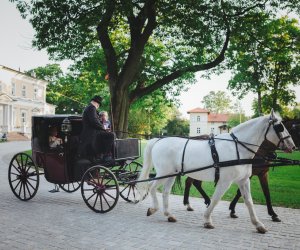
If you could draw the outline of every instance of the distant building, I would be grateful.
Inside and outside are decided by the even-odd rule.
[[[205,109],[199,108],[195,108],[189,111],[186,113],[190,114],[190,131],[189,135],[192,136],[196,136],[206,134],[210,134],[212,133],[216,135],[218,134],[225,133],[229,131],[227,124],[227,123],[229,116],[228,114],[215,114]]]
[[[38,79],[33,76],[29,76],[19,71],[0,65],[0,132],[4,133],[11,132],[18,132],[27,135],[31,135],[31,118],[33,115],[46,114],[55,114],[55,106],[50,104],[46,103],[46,89],[48,82],[43,80]]]

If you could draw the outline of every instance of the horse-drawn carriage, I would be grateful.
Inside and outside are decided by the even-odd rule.
[[[243,196],[253,224],[259,233],[266,233],[266,229],[256,216],[251,195],[249,178],[251,174],[253,159],[261,145],[266,141],[285,151],[290,152],[295,149],[295,145],[289,133],[281,121],[281,117],[272,111],[270,116],[265,116],[250,120],[234,128],[231,133],[223,134],[209,139],[208,143],[190,138],[156,138],[149,141],[145,147],[143,169],[140,163],[135,161],[140,155],[140,148],[138,139],[115,139],[113,154],[114,163],[106,164],[99,162],[95,162],[79,157],[77,153],[79,141],[78,137],[82,128],[82,118],[78,116],[39,116],[33,117],[32,138],[32,158],[24,153],[16,154],[11,161],[9,168],[9,183],[14,194],[21,200],[29,200],[35,196],[39,185],[39,176],[43,173],[47,181],[57,184],[64,190],[68,192],[73,192],[80,188],[83,199],[89,208],[96,212],[103,213],[107,212],[114,208],[120,196],[127,201],[142,201],[150,192],[152,200],[152,205],[147,212],[148,216],[158,211],[158,201],[156,195],[156,191],[159,185],[164,184],[163,195],[164,215],[168,217],[168,221],[175,222],[176,218],[170,213],[168,199],[171,188],[177,176],[185,174],[195,179],[212,181],[214,180],[218,183],[210,205],[204,214],[205,228],[213,228],[211,217],[211,213],[219,200],[232,183],[238,184]],[[59,134],[63,142],[62,147],[49,148],[48,131],[51,126],[60,127]],[[151,175],[152,164],[156,173],[155,179]],[[136,185],[139,185],[139,195],[136,197],[137,192]]]
[[[129,202],[134,201],[136,194],[136,188],[134,183],[125,183],[136,179],[141,168],[141,164],[135,160],[140,157],[140,144],[139,140],[134,138],[124,139],[115,139],[112,154],[113,161],[108,163],[81,158],[78,154],[79,136],[82,129],[82,116],[58,115],[44,115],[32,117],[32,156],[25,153],[19,153],[14,156],[10,162],[8,174],[9,184],[15,196],[21,200],[26,201],[30,200],[36,195],[40,181],[40,176],[43,174],[48,182],[59,185],[60,188],[67,192],[74,192],[80,188],[83,199],[88,207],[96,212],[103,213],[110,211],[117,203],[119,196]],[[49,130],[54,127],[58,127],[58,137],[62,139],[62,144],[54,148],[49,146]]]

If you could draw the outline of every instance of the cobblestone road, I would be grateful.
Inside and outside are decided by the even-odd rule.
[[[51,194],[48,190],[53,189],[53,185],[46,182],[43,176],[36,196],[28,202],[23,202],[17,199],[10,190],[7,178],[8,165],[13,153],[30,148],[30,142],[9,142],[0,144],[0,249],[146,249],[300,249],[300,210],[275,207],[283,222],[275,223],[271,221],[264,206],[255,205],[258,216],[267,227],[269,231],[264,235],[258,234],[250,222],[249,216],[244,204],[238,204],[237,210],[240,219],[229,219],[228,202],[220,202],[213,214],[214,230],[203,229],[203,214],[205,207],[202,199],[191,198],[191,202],[195,208],[196,212],[187,212],[182,204],[182,196],[171,196],[170,203],[173,213],[178,219],[178,223],[168,223],[160,211],[151,217],[146,217],[146,211],[150,203],[149,198],[138,204],[129,204],[120,198],[116,207],[110,212],[106,214],[97,214],[88,209],[81,197],[80,191],[70,194],[63,191]]]

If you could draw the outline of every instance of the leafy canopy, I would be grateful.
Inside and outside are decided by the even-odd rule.
[[[276,18],[269,15],[255,15],[244,22],[241,26],[247,26],[247,22],[257,22],[257,26],[251,30],[245,29],[244,34],[236,35],[232,41],[232,45],[229,50],[230,66],[234,75],[230,81],[228,87],[232,90],[234,94],[241,98],[246,94],[250,92],[258,94],[258,109],[268,113],[272,107],[277,111],[281,111],[281,106],[294,104],[295,96],[295,92],[289,88],[300,84],[300,67],[299,63],[300,55],[300,27],[297,19],[290,19],[286,17]]]

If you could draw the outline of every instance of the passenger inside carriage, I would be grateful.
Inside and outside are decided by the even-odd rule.
[[[58,137],[58,130],[56,126],[51,126],[49,129],[49,147],[52,148],[56,148],[62,145],[62,139]]]

